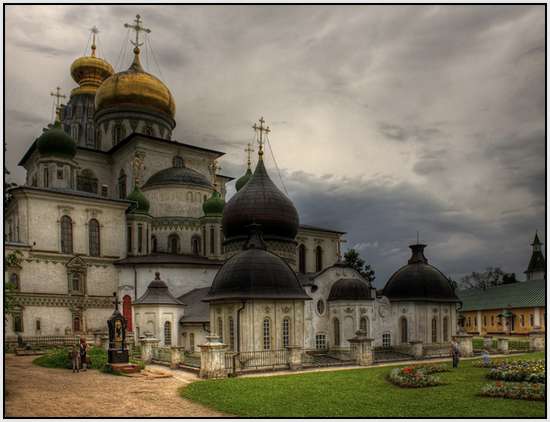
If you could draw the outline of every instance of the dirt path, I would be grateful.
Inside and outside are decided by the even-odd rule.
[[[6,383],[5,400],[5,416],[20,417],[51,417],[122,416],[137,417],[152,416],[156,417],[171,416],[187,417],[196,416],[224,416],[224,415],[179,397],[177,393],[177,389],[198,379],[193,375],[180,371],[165,371],[177,375],[163,378],[114,376],[94,370],[73,374],[70,370],[44,368],[32,364],[33,356],[24,356],[18,357],[11,354],[5,354],[5,379]]]

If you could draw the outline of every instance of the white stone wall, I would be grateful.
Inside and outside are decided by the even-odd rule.
[[[160,340],[159,346],[166,346],[170,345],[175,346],[181,343],[179,332],[179,321],[184,314],[183,306],[175,305],[134,305],[135,330],[142,336],[146,332],[151,332],[155,338]],[[165,338],[165,332],[164,328],[167,321],[171,324],[171,341],[168,345]]]
[[[207,340],[206,337],[210,334],[204,330],[202,324],[183,324],[180,328],[179,342],[178,345],[185,347],[186,351],[194,353],[200,353],[199,345],[205,344]],[[191,333],[194,338],[194,347],[191,347]]]
[[[211,189],[195,187],[188,185],[167,185],[165,186],[144,187],[143,192],[151,204],[149,212],[153,217],[171,217],[178,216],[196,218],[201,218],[204,214],[202,209],[203,201],[211,195]]]
[[[315,231],[307,229],[300,229],[297,235],[296,240],[298,243],[296,247],[296,269],[299,270],[299,247],[302,243],[306,249],[306,266],[305,264],[306,273],[316,272],[316,259],[315,250],[318,245],[322,248],[322,269],[326,268],[337,262],[338,256],[338,241],[342,236],[336,233],[320,231]]]

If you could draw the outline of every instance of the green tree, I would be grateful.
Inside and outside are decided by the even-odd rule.
[[[498,267],[489,267],[483,272],[472,272],[471,274],[464,277],[460,280],[459,286],[461,290],[475,288],[485,289],[505,284],[513,283],[517,282],[514,272],[509,274],[505,273]]]
[[[352,248],[347,251],[344,256],[344,263],[353,268],[357,271],[368,281],[372,283],[375,279],[375,272],[368,263],[366,264],[365,260],[361,258],[359,254],[356,250]]]

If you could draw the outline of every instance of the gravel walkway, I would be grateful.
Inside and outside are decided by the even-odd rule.
[[[128,377],[105,374],[94,369],[74,374],[69,370],[45,368],[33,365],[32,360],[37,356],[16,356],[12,354],[5,354],[5,416],[16,417],[58,417],[115,416],[142,417],[148,416],[161,417],[190,417],[195,416],[212,417],[224,415],[179,397],[177,389],[199,379],[195,375],[187,372],[165,370],[161,367],[151,367],[150,375]]]

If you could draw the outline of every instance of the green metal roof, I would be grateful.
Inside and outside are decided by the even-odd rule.
[[[457,290],[456,293],[463,304],[461,311],[468,311],[512,308],[533,307],[544,307],[546,296],[545,290],[546,286],[546,280],[531,280],[531,281],[512,283],[486,289],[477,289]]]

